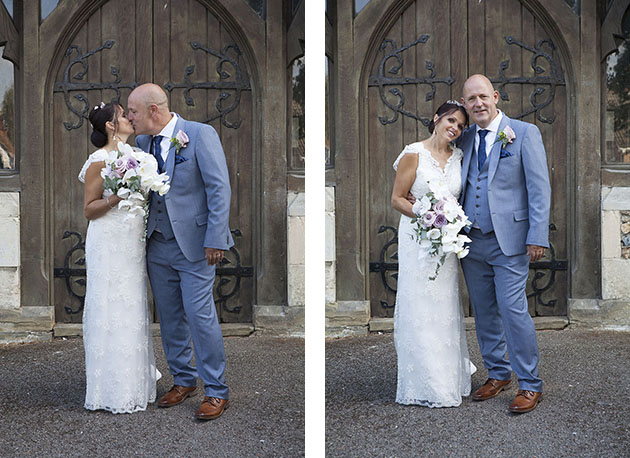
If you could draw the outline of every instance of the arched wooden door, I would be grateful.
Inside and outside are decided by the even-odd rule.
[[[221,322],[251,322],[254,292],[253,255],[253,137],[254,113],[250,70],[252,63],[246,61],[235,37],[221,18],[200,1],[156,2],[149,0],[110,0],[95,8],[83,22],[69,28],[75,31],[59,50],[61,56],[51,74],[55,76],[51,95],[52,115],[48,122],[52,147],[52,241],[55,270],[54,295],[56,322],[80,322],[85,280],[83,242],[87,224],[83,214],[83,186],[77,179],[77,174],[88,155],[95,149],[89,140],[90,130],[87,114],[95,104],[117,100],[124,106],[131,90],[139,84],[152,81],[167,90],[171,110],[187,119],[211,124],[218,132],[226,154],[232,189],[230,226],[234,234],[235,246],[218,269],[215,285],[215,298]]]
[[[361,124],[365,129],[367,164],[368,220],[369,291],[372,318],[393,316],[397,273],[396,238],[399,216],[390,206],[390,197],[395,175],[391,165],[405,145],[428,137],[426,126],[439,105],[449,99],[460,100],[462,86],[468,75],[481,72],[489,77],[502,95],[498,107],[511,117],[536,124],[541,130],[548,157],[548,166],[552,184],[551,237],[552,248],[544,259],[532,265],[528,282],[529,310],[532,315],[565,315],[567,308],[567,134],[566,123],[567,103],[565,82],[558,52],[547,31],[528,9],[518,0],[484,1],[468,0],[417,0],[412,2],[386,31],[382,33],[370,53],[365,77],[367,100],[362,112],[365,118]]]

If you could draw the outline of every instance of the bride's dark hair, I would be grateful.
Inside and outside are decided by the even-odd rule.
[[[93,130],[90,138],[93,145],[100,148],[104,146],[108,143],[108,136],[105,124],[110,121],[114,123],[115,128],[117,128],[117,115],[119,105],[111,102],[109,103],[95,106],[89,113],[89,120],[92,126]]]
[[[464,115],[465,121],[465,126],[468,126],[469,122],[469,118],[467,113],[463,106],[458,102],[452,100],[448,100],[441,105],[434,114],[438,116],[438,122],[443,117],[452,113],[456,111],[460,111]],[[432,118],[428,126],[428,129],[431,134],[434,132],[435,126],[433,119]]]

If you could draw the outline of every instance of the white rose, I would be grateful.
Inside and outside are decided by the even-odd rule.
[[[438,239],[441,235],[441,233],[440,229],[434,228],[427,232],[427,236],[430,240],[434,240]]]
[[[457,253],[458,258],[461,259],[465,257],[469,254],[469,249],[467,246],[465,249]]]
[[[457,217],[459,214],[459,210],[460,208],[457,202],[449,199],[450,200],[447,200],[444,206],[444,214],[449,222],[453,222]]]
[[[128,182],[130,178],[131,178],[137,175],[137,173],[135,169],[130,169],[126,171],[123,177],[123,181]]]
[[[120,188],[117,192],[117,196],[124,200],[125,199],[127,199],[131,193],[131,192],[129,189],[125,188]]]

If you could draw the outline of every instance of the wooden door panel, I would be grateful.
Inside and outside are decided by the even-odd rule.
[[[532,315],[566,315],[567,279],[566,213],[566,138],[566,92],[559,59],[544,28],[518,0],[500,0],[493,3],[463,0],[449,2],[450,8],[443,8],[443,2],[431,0],[417,0],[408,7],[386,33],[372,65],[367,91],[367,158],[368,228],[370,271],[369,286],[373,317],[393,316],[395,298],[397,258],[391,239],[392,229],[379,233],[381,227],[398,228],[399,214],[391,209],[390,195],[395,175],[390,165],[405,145],[429,137],[425,125],[439,105],[448,99],[460,100],[463,83],[469,74],[485,73],[501,91],[499,106],[508,116],[536,124],[541,131],[547,152],[552,192],[551,222],[555,227],[550,236],[554,251],[531,269],[528,284],[529,308]],[[462,300],[468,305],[467,293],[463,287]],[[389,58],[383,65],[383,60],[388,54]],[[417,42],[426,33],[426,38]]]
[[[102,100],[108,102],[118,97],[123,106],[133,87],[149,80],[165,87],[171,108],[186,119],[209,123],[217,130],[225,150],[232,187],[230,226],[235,233],[235,246],[217,272],[215,294],[220,320],[224,322],[250,322],[254,291],[252,201],[253,192],[252,145],[253,106],[247,66],[233,38],[222,23],[198,0],[177,2],[150,0],[110,0],[92,14],[69,43],[79,47],[86,66],[77,63],[70,70],[69,83],[92,84],[68,91],[68,98],[76,113],[70,111],[63,90],[56,85],[53,97],[53,118],[51,122],[54,155],[53,168],[53,205],[55,209],[53,227],[54,261],[58,278],[54,284],[57,322],[81,322],[82,299],[66,288],[63,266],[67,265],[66,255],[76,239],[61,239],[65,231],[74,231],[83,238],[88,224],[83,216],[83,185],[76,180],[79,169],[89,154],[96,149],[89,141],[91,130],[85,117],[91,108]],[[75,53],[64,58],[57,72],[56,82],[63,82],[67,66],[80,52],[75,48]],[[82,296],[81,275],[70,278],[78,296]],[[83,268],[80,251],[75,251],[71,260],[78,260],[80,264],[66,267]],[[113,82],[119,91],[101,86]],[[80,70],[86,71],[82,79],[76,75]],[[85,104],[75,96],[88,100]],[[70,122],[70,130],[63,122]]]

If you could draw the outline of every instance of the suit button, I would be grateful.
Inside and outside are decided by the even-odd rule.
[[[476,198],[479,198],[481,196],[477,195],[476,194]]]
[[[157,213],[162,213],[162,211],[160,210],[158,210]]]
[[[476,204],[476,208],[479,208],[479,204]]]
[[[480,186],[477,186],[476,189],[479,190],[480,190]]]
[[[479,178],[476,180],[479,182],[482,180]]]
[[[160,200],[158,200],[157,203],[160,204],[163,202]]]

